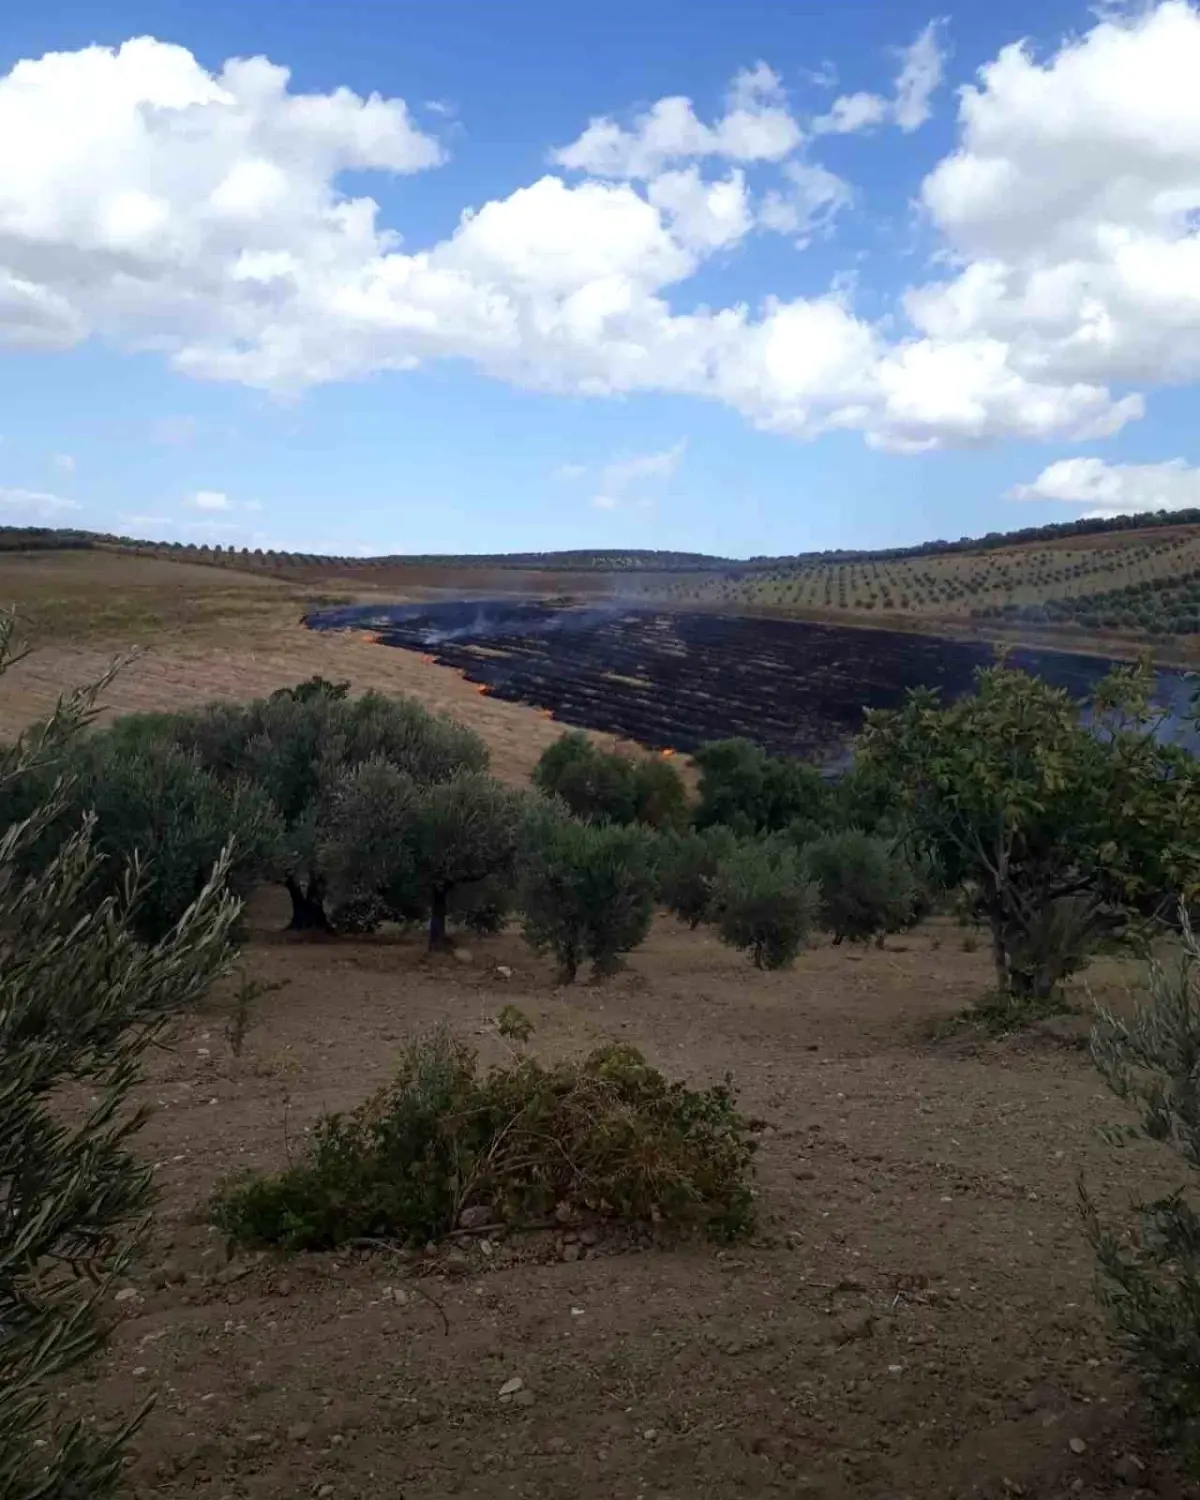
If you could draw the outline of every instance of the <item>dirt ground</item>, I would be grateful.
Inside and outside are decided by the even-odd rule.
[[[427,955],[416,937],[294,943],[279,931],[286,913],[269,900],[253,913],[246,967],[286,986],[261,1002],[240,1058],[232,1056],[219,998],[156,1059],[146,1096],[156,1108],[144,1138],[164,1193],[154,1253],[118,1294],[116,1342],[95,1379],[69,1397],[111,1422],[152,1389],[160,1393],[130,1471],[139,1498],[232,1500],[517,1497],[546,1500],[664,1500],[764,1496],[926,1500],[930,1497],[1182,1496],[1190,1492],[1153,1448],[1092,1299],[1092,1264],[1075,1215],[1076,1175],[1082,1168],[1105,1207],[1119,1209],[1127,1190],[1170,1186],[1170,1164],[1153,1152],[1125,1157],[1121,1176],[1095,1127],[1119,1114],[1082,1049],[1079,1024],[1017,1040],[931,1039],[929,1022],[956,1012],[987,987],[986,957],[949,922],[936,922],[878,952],[817,946],[789,972],[764,976],[710,938],[664,919],[615,981],[563,990],[513,934],[474,943],[470,962]],[[671,1075],[706,1082],[732,1071],[747,1112],[766,1120],[757,1168],[763,1232],[749,1245],[624,1250],[548,1232],[515,1240],[462,1239],[434,1259],[379,1253],[232,1258],[202,1215],[212,1183],[232,1169],[281,1166],[319,1111],[352,1106],[384,1079],[402,1038],[445,1017],[494,1062],[507,1052],[493,1022],[502,1005],[518,1004],[537,1025],[531,1047],[546,1056],[574,1053],[609,1037],[634,1042]],[[1125,982],[1116,967],[1093,976],[1103,991]]]
[[[153,1390],[159,1402],[136,1443],[130,1478],[139,1500],[438,1500],[447,1496],[552,1500],[706,1500],[767,1496],[884,1500],[1187,1496],[1189,1490],[1153,1447],[1093,1299],[1091,1259],[1075,1215],[1077,1172],[1115,1213],[1131,1191],[1174,1187],[1169,1161],[1133,1150],[1117,1165],[1095,1128],[1120,1114],[1081,1049],[1078,1025],[1016,1041],[929,1038],[929,1022],[955,1013],[988,987],[987,956],[951,924],[932,924],[879,952],[816,947],[788,974],[759,975],[738,955],[664,920],[615,981],[563,991],[514,934],[473,943],[472,962],[428,958],[418,940],[289,941],[283,908],[267,901],[253,911],[247,970],[287,985],[260,1002],[241,1057],[232,1056],[219,996],[155,1058],[146,1096],[154,1111],[142,1141],[164,1189],[153,1254],[118,1293],[116,1341],[100,1367],[61,1400],[115,1423]],[[751,1245],[630,1250],[561,1235],[460,1242],[428,1261],[384,1253],[229,1260],[204,1211],[214,1181],[240,1166],[281,1166],[321,1110],[353,1106],[385,1077],[405,1036],[445,1017],[493,1061],[506,1055],[493,1021],[503,1004],[517,1004],[535,1021],[534,1050],[561,1056],[610,1037],[636,1042],[671,1075],[707,1082],[732,1072],[747,1112],[768,1121],[757,1161],[763,1233]],[[253,696],[317,673],[420,697],[467,720],[489,740],[498,774],[519,782],[562,727],[526,708],[483,697],[454,673],[354,636],[312,636],[298,621],[315,596],[291,584],[142,559],[99,559],[0,559],[0,595],[25,607],[45,645],[0,682],[0,736],[12,735],[131,644],[149,649],[120,675],[106,699],[114,712]],[[1123,982],[1115,968],[1092,975],[1102,994]]]

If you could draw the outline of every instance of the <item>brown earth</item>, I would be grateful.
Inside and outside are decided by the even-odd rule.
[[[287,986],[261,1002],[241,1056],[232,1057],[218,999],[157,1059],[146,1095],[156,1108],[144,1138],[164,1192],[155,1250],[118,1303],[116,1342],[82,1399],[103,1420],[115,1420],[151,1389],[161,1397],[137,1444],[131,1477],[139,1499],[286,1500],[521,1496],[536,1500],[722,1500],[733,1496],[910,1497],[1181,1497],[1190,1492],[1149,1440],[1093,1299],[1091,1258],[1076,1221],[1075,1178],[1081,1168],[1107,1209],[1118,1210],[1128,1183],[1146,1191],[1171,1185],[1169,1162],[1150,1151],[1115,1160],[1095,1128],[1120,1113],[1082,1050],[1080,1021],[1016,1040],[930,1039],[929,1020],[956,1013],[988,985],[986,958],[948,922],[935,922],[880,952],[816,947],[790,973],[759,975],[737,955],[664,919],[614,982],[562,990],[514,934],[475,943],[471,963],[427,956],[416,937],[295,944],[279,933],[285,913],[268,900],[254,915],[248,970]],[[402,1038],[444,1017],[494,1062],[508,1051],[492,1023],[504,1004],[518,1004],[537,1025],[532,1047],[546,1057],[578,1052],[608,1037],[634,1042],[671,1075],[705,1082],[732,1071],[746,1111],[767,1121],[758,1160],[762,1234],[751,1244],[626,1250],[556,1234],[459,1242],[430,1259],[385,1252],[232,1259],[202,1213],[212,1183],[235,1168],[282,1166],[320,1110],[352,1106],[384,1079]],[[1102,993],[1114,993],[1126,976],[1114,965],[1092,976]]]
[[[159,1404],[138,1440],[130,1478],[139,1500],[400,1500],[514,1496],[537,1500],[699,1500],[767,1496],[925,1500],[929,1497],[1181,1497],[1191,1492],[1151,1444],[1093,1298],[1091,1261],[1075,1215],[1075,1175],[1082,1168],[1104,1205],[1116,1213],[1129,1191],[1173,1187],[1169,1161],[1150,1151],[1114,1159],[1095,1127],[1119,1115],[1069,1026],[1015,1041],[928,1038],[929,1019],[953,1014],[988,987],[987,958],[951,924],[933,924],[879,952],[817,947],[789,973],[763,976],[711,939],[663,922],[613,983],[562,991],[513,934],[475,944],[473,963],[429,959],[417,941],[383,938],[297,945],[281,935],[285,912],[268,901],[254,913],[246,967],[287,987],[261,1001],[242,1056],[232,1057],[219,996],[155,1060],[147,1097],[155,1110],[143,1140],[164,1191],[154,1254],[118,1303],[116,1342],[97,1373],[62,1397],[115,1422],[152,1389]],[[658,1247],[624,1254],[551,1235],[493,1241],[490,1257],[471,1239],[416,1267],[390,1253],[232,1261],[203,1216],[212,1183],[237,1166],[280,1166],[320,1110],[353,1105],[383,1079],[404,1036],[445,1017],[490,1060],[505,1055],[492,1021],[511,1002],[535,1020],[534,1050],[560,1056],[610,1036],[636,1042],[671,1075],[710,1081],[732,1070],[748,1112],[768,1120],[759,1157],[762,1237],[732,1249]],[[499,774],[520,781],[559,727],[529,709],[485,698],[453,673],[353,636],[310,636],[297,621],[317,596],[296,585],[146,559],[0,559],[0,598],[17,599],[48,644],[0,682],[0,736],[13,733],[130,644],[150,649],[119,676],[107,700],[115,712],[251,696],[317,673],[418,696],[465,718],[489,739]],[[1127,975],[1098,965],[1091,978],[1101,994],[1115,993]],[[521,1378],[519,1397],[500,1401],[502,1385]]]

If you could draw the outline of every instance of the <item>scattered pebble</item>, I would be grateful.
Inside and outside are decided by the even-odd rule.
[[[139,1300],[139,1293],[135,1287],[124,1287],[115,1294],[115,1301],[120,1304],[130,1303]]]
[[[522,1391],[524,1387],[524,1383],[522,1377],[511,1377],[501,1388],[498,1395],[502,1398],[510,1397]]]
[[[1073,1454],[1080,1455],[1087,1451],[1087,1443],[1082,1439],[1078,1437],[1074,1437],[1069,1440],[1068,1446]]]

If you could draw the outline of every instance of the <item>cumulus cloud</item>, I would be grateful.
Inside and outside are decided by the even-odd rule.
[[[234,503],[225,493],[211,490],[199,490],[185,498],[183,503],[187,508],[211,513],[228,512],[234,510]]]
[[[943,80],[946,56],[942,41],[942,21],[934,20],[928,23],[910,45],[899,52],[900,65],[891,99],[866,91],[837,97],[828,112],[812,121],[812,128],[815,134],[848,134],[868,130],[884,123],[893,123],[906,133],[916,130],[930,118],[932,97]]]
[[[696,114],[691,100],[681,95],[660,99],[627,129],[608,116],[594,118],[576,142],[551,152],[552,164],[604,178],[651,179],[672,163],[711,157],[742,163],[783,161],[800,145],[804,134],[789,109],[779,76],[761,60],[754,68],[737,73],[727,96],[725,113],[711,125],[703,124]]]
[[[1200,468],[1190,466],[1181,458],[1146,464],[1108,464],[1096,457],[1075,457],[1050,464],[1031,483],[1018,485],[1010,491],[1011,498],[1023,500],[1050,500],[1088,507],[1088,516],[1104,516],[1200,508]]]
[[[688,279],[765,226],[805,241],[828,227],[850,189],[813,160],[777,75],[763,63],[736,76],[719,116],[703,122],[685,97],[661,100],[628,125],[599,119],[556,155],[557,171],[464,213],[452,235],[424,248],[405,245],[368,196],[348,196],[337,187],[346,170],[408,173],[437,166],[445,152],[396,98],[292,94],[286,70],[258,57],[208,72],[186,50],[147,39],[22,62],[0,81],[0,344],[55,349],[95,335],[121,348],[159,352],[184,374],[282,393],[443,358],[467,359],[491,376],[539,389],[599,396],[655,391],[722,401],[762,428],[806,439],[829,429],[859,431],[875,446],[911,451],[1014,437],[1088,440],[1114,432],[1144,409],[1132,383],[1192,379],[1200,370],[1200,105],[1200,13],[1181,0],[1102,22],[1039,62],[1021,47],[1006,48],[960,96],[958,148],[927,177],[921,195],[950,272],[907,293],[898,317],[864,318],[845,279],[816,294],[720,307],[688,300]],[[939,27],[931,24],[904,56],[888,116],[904,129],[917,124],[942,69]]]
[[[960,95],[961,145],[926,178],[921,196],[961,267],[955,276],[911,292],[907,312],[922,331],[941,342],[983,336],[1004,341],[1012,368],[1046,382],[1188,381],[1200,375],[1200,149],[1200,11],[1181,0],[1167,0],[1153,8],[1107,19],[1042,63],[1023,44],[1006,47]]]
[[[18,524],[22,521],[38,521],[59,519],[67,513],[77,511],[81,508],[76,501],[50,493],[35,491],[18,487],[0,487],[0,510],[5,514],[6,524]]]
[[[644,489],[646,484],[652,485],[672,478],[677,472],[687,445],[681,440],[669,449],[626,457],[609,463],[601,472],[598,492],[591,498],[594,507],[605,510],[616,509],[633,497],[641,504],[645,504],[648,498],[644,493],[639,498],[630,494]]]
[[[830,231],[838,214],[853,200],[852,188],[842,179],[817,163],[794,161],[785,164],[782,173],[786,187],[767,190],[759,209],[758,220],[763,227],[780,233],[795,235],[802,249],[813,237]]]
[[[70,454],[56,454],[52,460],[53,466],[61,473],[65,475],[73,475],[76,470],[76,459]]]

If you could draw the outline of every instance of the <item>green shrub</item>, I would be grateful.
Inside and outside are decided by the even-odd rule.
[[[768,756],[756,743],[743,737],[702,744],[693,757],[701,771],[700,798],[694,821],[699,829],[720,824],[743,836],[781,831],[796,818],[821,818],[830,792],[817,769],[797,759]]]
[[[622,824],[642,823],[658,829],[682,827],[687,819],[687,795],[680,774],[668,760],[658,756],[635,757],[601,749],[585,734],[576,730],[562,736],[544,751],[533,773],[533,784],[546,795],[561,800],[575,817],[588,822]]]
[[[1131,1023],[1101,1010],[1091,1043],[1096,1065],[1114,1093],[1137,1109],[1138,1123],[1107,1132],[1114,1144],[1141,1138],[1172,1148],[1188,1171],[1188,1183],[1166,1197],[1134,1203],[1135,1221],[1120,1231],[1103,1222],[1081,1181],[1080,1200],[1086,1232],[1099,1262],[1101,1297],[1113,1320],[1120,1339],[1140,1373],[1153,1413],[1165,1437],[1179,1447],[1191,1477],[1200,1480],[1200,1214],[1195,1207],[1200,1168],[1200,948],[1185,913],[1182,918],[1182,954],[1174,970],[1151,964],[1149,1002],[1139,1004]]]
[[[714,888],[713,908],[719,935],[728,945],[749,951],[756,967],[774,969],[790,965],[814,925],[819,899],[816,887],[804,877],[795,850],[783,840],[762,840],[741,845],[721,865]]]
[[[914,899],[914,881],[906,863],[887,842],[856,830],[825,834],[805,847],[802,857],[803,868],[818,888],[820,902],[819,917],[822,928],[832,933],[835,945],[845,940],[864,941],[876,935],[896,930],[908,920]]]
[[[352,1114],[326,1116],[314,1127],[302,1159],[279,1174],[232,1181],[217,1192],[213,1220],[234,1240],[316,1251],[366,1237],[420,1244],[450,1231],[468,1207],[487,1206],[499,1223],[535,1224],[562,1210],[728,1236],[744,1233],[754,1222],[749,1170],[754,1147],[729,1082],[701,1091],[668,1080],[630,1047],[606,1046],[582,1060],[548,1066],[527,1056],[481,1075],[472,1052],[443,1028],[419,1039],[404,1051],[396,1079]]]
[[[592,960],[595,978],[614,972],[623,955],[643,942],[650,928],[657,883],[653,838],[641,828],[584,824],[548,809],[531,821],[522,857],[518,901],[523,914],[525,938],[537,952],[551,951],[558,960],[562,982],[572,983],[583,960]]]
[[[703,830],[665,837],[659,860],[660,879],[659,899],[666,908],[693,929],[710,918],[715,884],[721,864],[735,850],[738,840],[726,826],[716,825]]]

